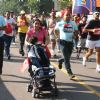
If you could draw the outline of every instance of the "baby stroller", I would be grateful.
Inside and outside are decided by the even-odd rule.
[[[34,60],[32,57],[29,57],[30,63],[29,69],[28,70],[30,74],[31,78],[30,82],[27,87],[27,91],[30,92],[32,92],[32,97],[36,98],[37,97],[38,97],[43,94],[44,91],[50,91],[52,95],[55,95],[56,97],[57,93],[57,86],[55,80],[55,69],[54,67],[50,65],[50,61],[46,55],[46,54],[43,47],[39,44],[34,44],[36,45],[32,45],[34,50],[33,50],[35,54],[37,51],[39,58],[37,57],[35,58],[34,56]],[[34,62],[36,63],[33,63]]]

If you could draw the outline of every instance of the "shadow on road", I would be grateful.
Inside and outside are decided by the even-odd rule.
[[[1,78],[0,79],[0,100],[16,100],[13,96],[8,90],[4,84]]]
[[[4,61],[14,63],[22,63],[26,57],[21,57],[17,56],[19,57],[15,56],[12,56],[10,60],[9,60],[6,58],[4,58]]]
[[[75,83],[70,83],[64,82],[66,83],[61,82],[57,82],[58,91],[58,95],[56,97],[51,95],[51,93],[43,93],[43,95],[38,98],[41,100],[91,100],[92,97],[92,100],[99,100],[99,97],[94,94],[90,93],[89,89],[88,91],[84,86],[83,88],[80,84],[73,82]],[[8,83],[14,83],[12,84],[16,83],[20,84],[18,83],[28,83],[30,78],[20,76],[9,74],[3,74],[2,77],[9,77],[9,79],[9,80],[2,80],[0,82],[0,100],[15,100],[15,99],[9,92],[4,85],[3,82]],[[13,79],[10,77],[13,77],[14,80],[10,80],[11,79]],[[94,88],[99,88],[95,86],[94,86]],[[4,99],[7,98],[8,97],[10,99]],[[5,96],[6,94],[6,97]]]
[[[86,79],[80,81],[85,81],[96,82],[100,82],[100,78],[95,77],[91,76],[84,75],[78,74],[75,75],[79,76],[86,77]],[[88,79],[87,81],[87,78],[90,78],[90,80]]]
[[[59,82],[57,83],[59,88],[59,93],[58,98],[57,96],[55,100],[90,100],[92,97],[92,100],[99,100],[99,97],[94,94],[90,93],[90,91],[86,90],[86,88],[81,86],[80,84],[74,83],[65,83]],[[97,87],[95,86],[95,88],[99,88]]]
[[[16,80],[19,79],[24,79],[26,81],[17,81],[13,80],[14,81],[6,80],[8,81],[4,80],[2,81],[5,82],[13,82],[24,83],[28,83],[30,79],[30,78],[20,76],[9,74],[4,74],[1,76],[6,77],[10,77],[12,79],[12,78],[16,78]],[[28,81],[27,82],[27,80],[28,80]]]

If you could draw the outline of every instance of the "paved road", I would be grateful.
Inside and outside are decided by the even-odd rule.
[[[100,73],[96,73],[95,68],[96,64],[95,63],[95,58],[94,54],[91,58],[92,59],[91,62],[88,62],[86,67],[83,67],[81,63],[82,61],[81,57],[79,60],[75,59],[75,54],[74,52],[71,59],[71,63],[74,74],[75,72],[76,77],[74,81],[70,80],[69,79],[69,78],[64,67],[62,68],[64,69],[60,70],[57,67],[57,59],[51,59],[51,64],[55,66],[56,68],[56,78],[57,86],[59,90],[59,93],[57,97],[53,97],[49,94],[45,94],[44,96],[39,99],[36,99],[32,98],[31,93],[28,93],[26,90],[26,86],[30,79],[29,74],[26,70],[24,73],[21,73],[19,69],[22,64],[23,60],[24,62],[25,57],[21,57],[18,53],[18,45],[12,45],[11,48],[11,53],[12,57],[11,60],[8,61],[6,57],[4,57],[4,61],[3,74],[0,79],[0,100],[100,100]],[[59,56],[61,55],[59,54],[58,54]]]

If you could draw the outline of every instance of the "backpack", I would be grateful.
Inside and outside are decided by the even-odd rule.
[[[6,24],[5,33],[7,34],[12,33],[12,27],[10,23],[8,23]]]

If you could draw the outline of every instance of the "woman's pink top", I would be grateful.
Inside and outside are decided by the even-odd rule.
[[[40,28],[39,32],[37,34],[34,29],[35,28],[30,28],[27,33],[27,34],[29,38],[33,37],[37,37],[39,43],[43,43],[45,36],[46,38],[47,32],[44,28]]]

